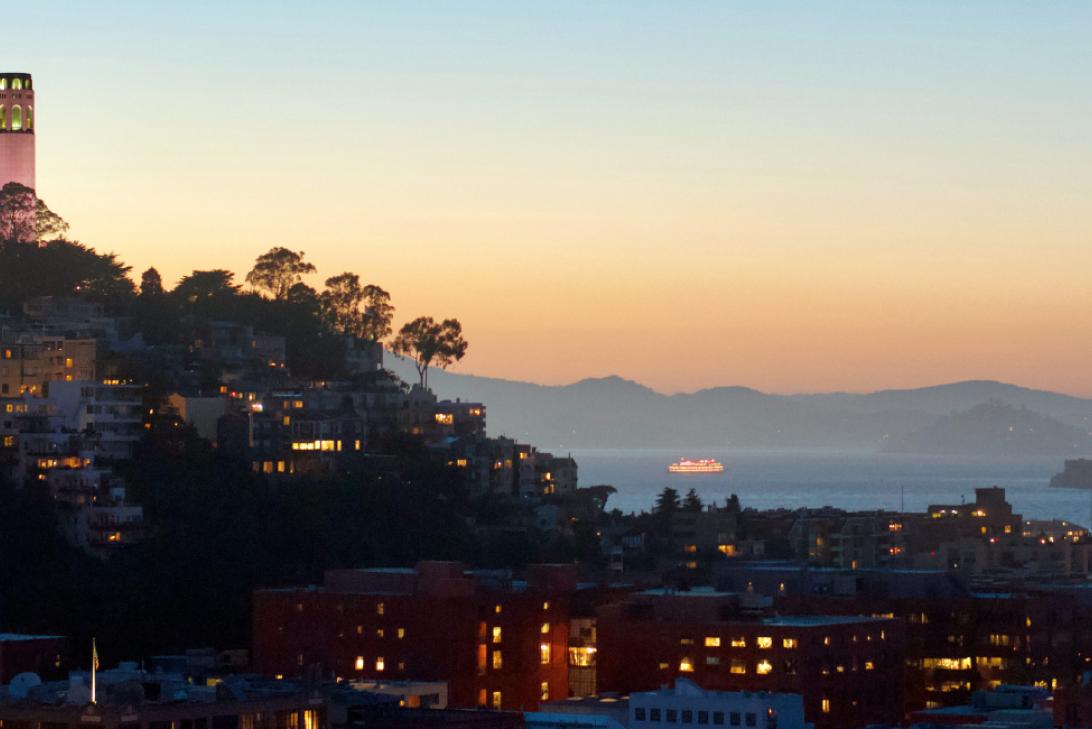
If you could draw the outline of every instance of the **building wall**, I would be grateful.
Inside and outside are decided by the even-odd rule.
[[[702,688],[730,691],[766,691],[802,694],[807,719],[818,727],[854,727],[899,720],[902,715],[902,638],[899,622],[882,619],[835,623],[769,624],[761,620],[692,620],[678,615],[672,619],[637,610],[624,603],[600,607],[598,619],[598,691],[605,692],[647,691],[686,677]]]
[[[27,636],[0,634],[0,684],[8,684],[15,675],[25,672],[37,673],[46,680],[60,677],[67,668],[67,640],[59,636]]]
[[[28,107],[33,108],[33,126],[37,127],[37,111],[34,101],[34,89],[14,90],[12,82],[15,77],[23,79],[24,86],[30,79],[29,75],[23,74],[0,73],[0,78],[5,80],[0,91],[0,105],[4,109],[3,118],[0,122],[0,187],[9,182],[15,182],[36,190],[35,152],[35,135],[32,129],[26,129],[26,111]],[[19,131],[12,130],[12,110],[17,104],[22,108],[24,129]]]
[[[357,593],[315,589],[257,591],[255,598],[254,625],[254,667],[268,675],[298,676],[310,666],[318,666],[324,674],[351,679],[378,680],[436,680],[448,682],[450,706],[466,708],[484,705],[506,709],[535,709],[542,699],[568,696],[567,654],[569,614],[564,593],[535,587],[517,591],[472,586],[470,591],[460,588],[460,578],[443,578],[426,585],[422,579],[411,592],[398,585],[405,573],[395,573],[387,583],[388,592]]]

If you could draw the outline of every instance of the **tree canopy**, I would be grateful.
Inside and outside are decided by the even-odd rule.
[[[419,317],[403,326],[391,344],[391,350],[395,355],[412,358],[419,375],[421,387],[428,387],[427,373],[430,366],[435,366],[444,369],[462,358],[467,350],[468,344],[463,337],[461,325],[456,319],[446,319],[439,323],[430,317]]]
[[[315,265],[303,260],[304,252],[295,252],[283,247],[275,247],[258,257],[253,268],[246,276],[246,282],[257,290],[267,292],[276,300],[285,300],[293,286],[302,282],[302,276],[316,271]]]
[[[49,240],[63,237],[69,226],[65,220],[48,208],[44,202],[37,197],[34,190],[15,182],[9,182],[0,189],[0,241],[15,243],[31,243],[43,240]]]

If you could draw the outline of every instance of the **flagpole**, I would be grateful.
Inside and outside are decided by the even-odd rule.
[[[92,641],[91,692],[90,700],[92,704],[96,704],[96,674],[98,659],[95,639],[93,636]]]

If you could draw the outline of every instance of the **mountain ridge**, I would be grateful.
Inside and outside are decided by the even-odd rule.
[[[756,447],[850,448],[879,450],[945,418],[991,401],[1029,410],[1086,432],[1092,432],[1092,399],[983,379],[901,389],[891,388],[864,393],[848,392],[777,394],[737,385],[705,388],[686,393],[663,394],[639,382],[616,375],[584,378],[566,385],[550,385],[442,371],[430,371],[430,385],[440,398],[482,401],[487,407],[489,433],[523,439],[545,449],[677,447],[694,448]],[[417,379],[411,363],[389,356],[387,366],[411,382]]]

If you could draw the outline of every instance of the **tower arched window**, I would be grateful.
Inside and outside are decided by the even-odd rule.
[[[32,80],[28,78],[28,79],[25,80],[24,84],[24,88],[27,90],[32,90]]]
[[[25,116],[25,128],[29,131],[33,130],[33,110],[31,106],[27,106]]]
[[[0,131],[3,131],[7,129],[7,118],[6,109],[5,105],[0,104]]]
[[[11,118],[11,131],[20,131],[22,128],[22,109],[19,105],[15,105],[12,107]]]
[[[22,85],[22,79],[17,77],[12,80],[12,90],[22,90],[23,86]]]
[[[7,78],[5,77],[0,77],[0,91],[3,91],[7,89]]]

